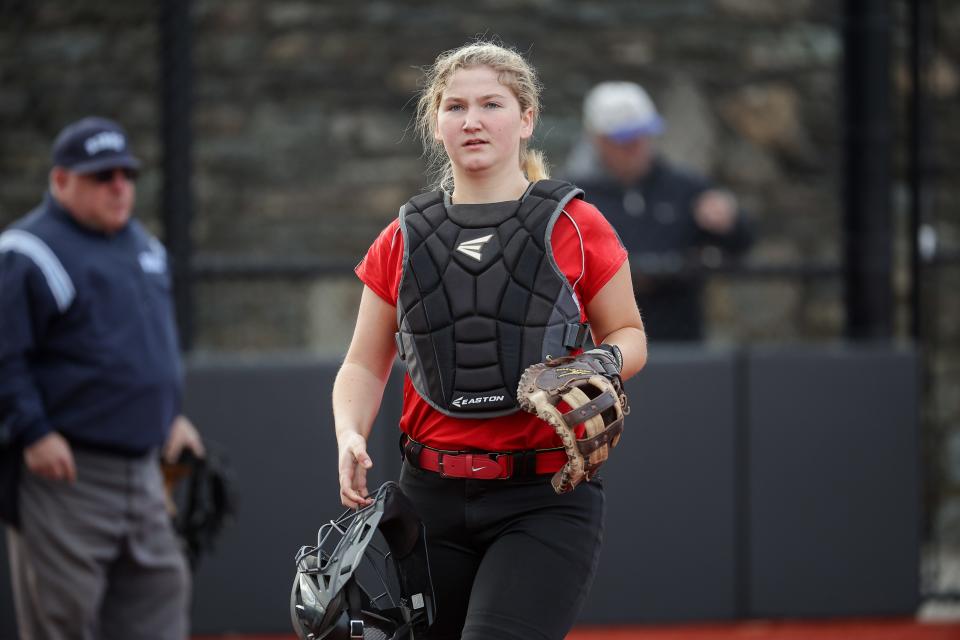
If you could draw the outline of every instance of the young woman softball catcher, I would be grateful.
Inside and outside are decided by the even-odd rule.
[[[527,148],[540,111],[538,83],[534,69],[515,51],[494,43],[478,42],[441,54],[429,69],[418,107],[418,129],[439,173],[435,189],[412,197],[377,238],[356,270],[364,286],[354,337],[334,385],[333,404],[339,451],[339,481],[342,504],[353,508],[369,504],[366,471],[373,465],[365,447],[391,367],[398,353],[406,365],[401,429],[404,460],[400,484],[424,520],[438,613],[429,638],[563,638],[571,628],[589,590],[598,560],[604,521],[604,491],[597,470],[620,437],[627,406],[620,382],[645,366],[646,336],[633,296],[628,257],[614,230],[574,185],[548,179],[541,153]],[[596,346],[583,351],[590,337]]]

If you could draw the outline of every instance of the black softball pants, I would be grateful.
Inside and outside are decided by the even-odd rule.
[[[443,478],[437,473],[421,470],[404,461],[400,483],[426,525],[428,551],[437,607],[436,621],[426,637],[430,640],[531,639],[562,640],[572,627],[593,582],[601,548],[606,499],[600,479],[579,485],[571,494],[555,495],[547,476],[521,479],[489,480]]]

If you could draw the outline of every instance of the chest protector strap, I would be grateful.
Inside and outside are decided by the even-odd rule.
[[[556,263],[550,241],[553,227],[569,200],[583,195],[581,190],[568,183],[544,179],[534,184],[521,200],[487,204],[450,205],[441,191],[416,195],[400,211],[400,225],[404,241],[404,263],[399,289],[397,346],[415,389],[429,404],[446,415],[469,418],[488,418],[517,412],[516,389],[524,368],[547,357],[564,355],[583,346],[589,327],[580,322],[580,305],[571,285]]]

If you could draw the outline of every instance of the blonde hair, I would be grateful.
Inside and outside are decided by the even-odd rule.
[[[433,136],[437,128],[437,116],[443,93],[455,72],[462,69],[486,66],[497,72],[499,82],[510,89],[518,100],[522,113],[531,108],[534,127],[541,111],[540,98],[541,87],[535,69],[517,52],[499,44],[487,41],[478,41],[440,54],[432,65],[425,70],[425,84],[417,104],[416,128],[422,140],[430,171],[436,176],[433,188],[453,190],[453,176],[452,165],[441,143]],[[520,142],[519,165],[529,181],[549,178],[549,172],[544,156],[539,150],[529,149],[526,140]]]

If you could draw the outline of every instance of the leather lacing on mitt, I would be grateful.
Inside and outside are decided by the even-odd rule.
[[[593,349],[580,355],[555,358],[529,366],[522,375],[518,388],[518,400],[522,409],[539,417],[552,426],[560,438],[569,460],[550,480],[554,490],[559,494],[571,491],[582,481],[589,481],[609,456],[609,450],[617,445],[623,430],[624,416],[629,414],[629,407],[620,376],[619,364],[610,352],[600,349]],[[585,427],[584,438],[576,438],[575,428],[582,423]],[[561,413],[561,402],[570,409]]]

